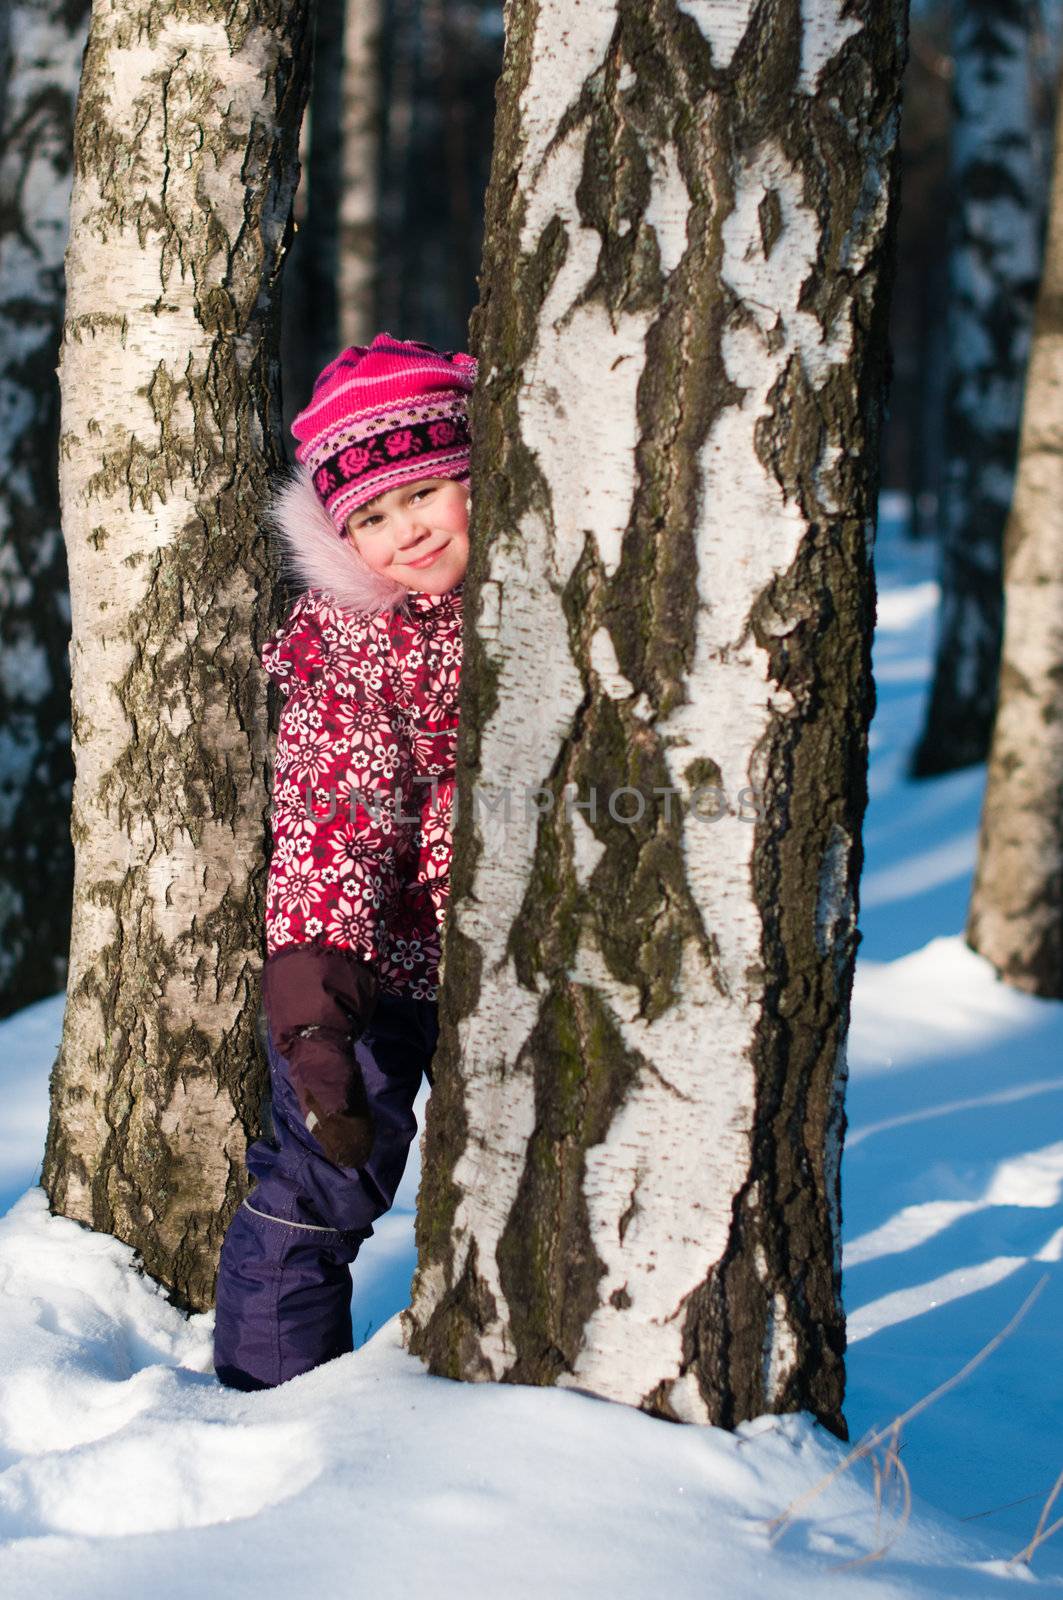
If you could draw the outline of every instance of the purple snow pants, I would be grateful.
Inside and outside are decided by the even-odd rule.
[[[218,1379],[226,1386],[246,1390],[273,1387],[353,1348],[349,1265],[373,1230],[371,1224],[391,1207],[417,1127],[412,1104],[434,1053],[438,1032],[436,1002],[380,995],[369,1027],[355,1046],[375,1125],[374,1151],[364,1168],[343,1168],[330,1163],[302,1120],[286,1061],[268,1038],[274,1139],[256,1141],[248,1150],[247,1165],[257,1184],[236,1213],[223,1242],[217,1286],[214,1361]]]

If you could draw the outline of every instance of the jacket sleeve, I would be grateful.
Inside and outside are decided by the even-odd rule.
[[[416,826],[408,821],[409,795],[403,728],[389,703],[369,697],[358,699],[335,682],[317,676],[292,688],[282,712],[277,742],[273,816],[273,848],[267,881],[266,938],[268,958],[295,945],[322,944],[348,951],[370,965],[377,966],[387,949],[388,929],[411,851],[416,848]]]
[[[455,781],[452,774],[422,780],[420,802],[419,853],[415,880],[428,892],[434,910],[438,927],[442,931],[449,895],[452,848],[452,816]]]

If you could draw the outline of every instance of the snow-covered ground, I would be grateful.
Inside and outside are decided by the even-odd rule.
[[[890,1420],[961,1368],[1047,1279],[1019,1326],[977,1369],[903,1429],[900,1456],[915,1495],[912,1515],[883,1559],[849,1566],[899,1527],[889,1504],[877,1515],[873,1465],[860,1463],[799,1507],[776,1543],[767,1524],[839,1463],[846,1450],[804,1417],[763,1418],[736,1433],[675,1426],[571,1392],[456,1385],[430,1378],[401,1350],[395,1318],[410,1283],[415,1170],[355,1268],[356,1353],[271,1393],[243,1396],[220,1390],[210,1374],[210,1318],[183,1319],[133,1266],[126,1248],[49,1214],[36,1182],[62,998],[45,1001],[0,1025],[6,1111],[0,1139],[0,1323],[0,1590],[7,1600],[75,1600],[325,1593],[402,1600],[419,1593],[473,1600],[610,1595],[619,1600],[848,1596],[991,1596],[1013,1583],[1063,1588],[1063,1533],[1037,1550],[1030,1568],[1005,1564],[1028,1541],[1063,1459],[1057,1332],[1063,1319],[1063,1006],[1011,993],[961,940],[984,776],[981,770],[915,786],[903,777],[927,685],[936,594],[931,553],[909,545],[886,522],[879,541],[878,709],[872,731],[872,790],[852,1036],[844,1188],[849,1359],[848,1420],[853,1439]]]

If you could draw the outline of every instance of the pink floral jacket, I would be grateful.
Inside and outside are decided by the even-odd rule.
[[[295,601],[285,625],[264,645],[261,662],[285,695],[277,741],[273,799],[273,850],[267,882],[266,937],[268,958],[292,947],[312,945],[341,949],[373,966],[380,992],[433,1001],[437,995],[440,940],[449,892],[452,806],[462,645],[462,586],[443,596],[409,594],[372,576],[321,520],[309,481],[301,477],[282,499],[274,518],[297,572],[314,584]]]

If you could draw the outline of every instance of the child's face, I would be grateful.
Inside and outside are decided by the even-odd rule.
[[[443,595],[463,580],[468,564],[469,485],[465,482],[442,478],[426,478],[407,483],[362,505],[348,518],[344,533],[370,568],[416,592]]]

